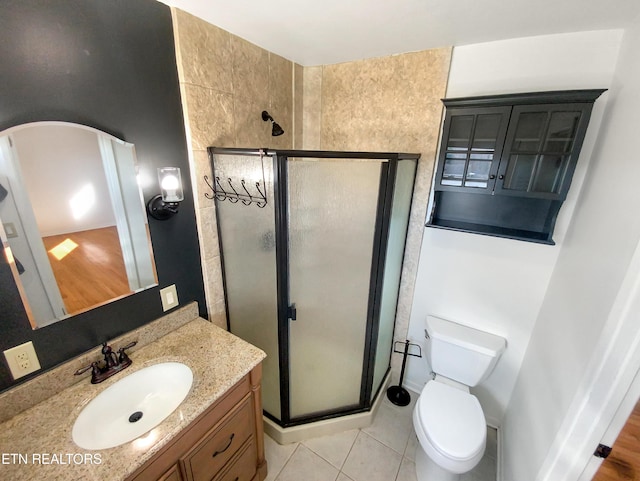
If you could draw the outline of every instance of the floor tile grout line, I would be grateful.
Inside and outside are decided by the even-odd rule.
[[[408,434],[407,440],[404,447],[403,454],[402,452],[403,457],[408,457],[407,454],[407,450],[409,447],[409,445],[412,440],[412,436],[415,435],[415,432],[412,424],[410,428],[409,435]]]
[[[409,430],[407,441],[404,446],[402,452],[399,451],[382,440],[377,438],[374,434],[370,433],[364,429],[363,430],[372,437],[401,455],[404,455],[408,441],[409,441],[410,435],[414,433],[413,426],[413,421],[412,416],[413,410],[413,406],[409,405],[410,407],[408,411],[404,409],[409,406],[399,406],[395,405],[389,401],[389,402],[385,399],[379,408],[389,411],[400,417],[406,417]]]
[[[295,449],[293,449],[291,453],[286,459],[282,466],[278,472],[274,477],[274,481],[277,481],[279,476],[290,461],[294,454],[298,449],[301,444],[302,443],[298,442],[297,441]]]
[[[341,472],[338,468],[337,471],[337,472],[335,477],[333,481],[337,481],[340,476]],[[335,466],[331,465],[332,466],[335,468]],[[310,449],[309,447],[308,449]],[[323,457],[322,459],[324,459]],[[329,464],[331,464],[330,462]]]
[[[400,469],[402,465],[402,462],[405,456],[403,454],[399,453],[394,449],[381,441],[374,436],[362,430],[360,430],[362,434],[363,434],[369,437],[375,441],[381,444],[392,451],[400,456],[400,463],[398,467],[398,470],[394,478],[394,481],[397,481],[397,478],[399,474]]]
[[[362,431],[361,429],[358,429],[358,433],[354,438],[353,442],[352,442],[348,452],[343,461],[340,468],[340,472],[342,472],[347,460],[352,452],[355,445],[358,437]],[[345,474],[350,480],[351,478]]]
[[[358,429],[358,434],[354,438],[353,442],[352,442],[348,452],[341,464],[340,467],[337,467],[331,463],[331,461],[327,459],[317,452],[312,448],[304,443],[304,440],[298,444],[303,444],[305,447],[335,468],[341,473],[344,466],[348,457],[352,450],[356,440],[358,436],[362,429]]]
[[[358,429],[358,434],[355,436],[350,448],[342,463],[340,469],[341,474],[343,469],[346,463],[346,462],[350,455],[356,443],[357,439],[362,431],[361,429]]]
[[[411,428],[411,432],[410,432],[406,442],[405,443],[402,452],[400,452],[393,447],[388,444],[384,441],[379,439],[373,434],[363,430],[360,430],[380,443],[392,450],[396,453],[402,456],[403,456],[410,438],[410,436],[413,432],[413,428]]]
[[[398,467],[398,469],[394,478],[394,481],[398,481],[399,473],[400,475],[400,470],[401,470],[404,458],[404,456],[403,456],[400,461],[400,463]]]

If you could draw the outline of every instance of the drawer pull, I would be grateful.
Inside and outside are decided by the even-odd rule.
[[[232,433],[230,437],[227,445],[221,450],[217,451],[213,453],[212,457],[215,457],[220,454],[224,452],[231,446],[235,433]]]

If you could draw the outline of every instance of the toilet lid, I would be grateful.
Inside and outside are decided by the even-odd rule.
[[[486,424],[483,412],[478,399],[469,393],[443,383],[435,381],[430,381],[426,385],[418,399],[421,425],[432,446],[444,456],[451,459],[464,460],[472,458],[484,447],[486,438]]]

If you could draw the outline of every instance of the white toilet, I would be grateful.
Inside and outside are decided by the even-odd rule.
[[[425,333],[426,339],[426,357],[434,375],[433,380],[428,381],[420,394],[413,412],[413,422],[420,446],[416,451],[416,472],[418,481],[457,481],[462,473],[468,472],[476,466],[483,456],[486,444],[486,422],[482,408],[477,398],[469,392],[469,387],[475,386],[488,377],[506,346],[504,338],[432,316],[427,316]]]

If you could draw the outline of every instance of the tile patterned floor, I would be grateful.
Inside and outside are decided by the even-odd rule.
[[[411,414],[417,394],[412,394],[412,403],[406,407],[395,406],[385,398],[371,426],[357,430],[352,430],[333,435],[310,439],[299,443],[280,445],[265,435],[266,455],[269,473],[265,481],[416,481],[414,458],[418,442],[413,429]],[[485,456],[474,470],[462,476],[461,481],[496,481],[497,438],[495,429],[489,428]]]

